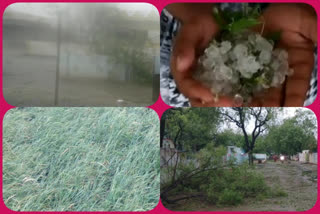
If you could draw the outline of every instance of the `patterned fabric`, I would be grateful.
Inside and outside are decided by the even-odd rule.
[[[312,77],[310,83],[310,88],[307,93],[306,99],[304,103],[304,106],[307,106],[313,103],[316,98],[317,94],[317,60],[318,62],[317,53],[317,46],[315,49],[314,59],[315,57],[314,69],[312,75]]]
[[[170,72],[170,59],[172,48],[172,41],[178,30],[180,25],[181,24],[164,9],[161,14],[161,25],[160,44],[161,48],[160,49],[160,90],[161,96],[165,103],[172,106],[177,107],[188,107],[189,103],[188,99],[183,96],[178,90],[172,76]]]
[[[179,21],[172,16],[169,12],[164,9],[161,14],[161,18],[160,47],[160,88],[161,96],[165,103],[171,106],[176,107],[190,107],[189,100],[185,96],[180,93],[170,72],[170,59],[172,48],[172,41],[177,33],[179,29],[180,25]],[[306,99],[303,106],[306,106],[312,104],[316,97],[317,93],[317,48],[315,48],[315,64],[310,83],[310,88],[306,95]],[[227,8],[236,11],[241,9],[243,4],[235,3],[222,3],[218,6],[223,10]],[[261,8],[264,9],[268,4],[260,4]]]

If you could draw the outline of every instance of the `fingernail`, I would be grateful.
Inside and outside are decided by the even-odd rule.
[[[204,99],[202,99],[202,103],[204,104],[205,103],[210,103],[214,101],[214,99],[215,98],[211,97],[207,96],[209,97],[204,97]]]
[[[239,107],[243,105],[243,101],[244,101],[242,96],[238,94],[237,93],[234,97],[233,102],[234,107]]]

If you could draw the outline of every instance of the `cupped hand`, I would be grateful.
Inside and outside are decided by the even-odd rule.
[[[288,53],[288,59],[289,65],[294,71],[293,75],[288,77],[282,87],[276,88],[272,88],[266,92],[263,99],[254,99],[252,106],[302,106],[306,97],[306,94],[309,88],[309,83],[314,66],[314,48],[317,41],[317,19],[315,10],[311,6],[304,4],[280,4],[276,3],[269,6],[264,12],[261,18],[262,22],[264,22],[263,30],[264,34],[272,32],[281,32],[281,37],[277,45],[280,48],[286,49]]]
[[[174,42],[173,51],[171,58],[171,72],[174,78],[180,92],[187,97],[188,97],[192,106],[230,106],[232,105],[232,99],[220,96],[218,100],[208,87],[206,87],[192,77],[192,74],[195,68],[198,58],[209,44],[212,39],[218,32],[218,25],[213,18],[212,13],[209,14],[202,14],[195,17],[189,21],[184,23],[183,24]]]

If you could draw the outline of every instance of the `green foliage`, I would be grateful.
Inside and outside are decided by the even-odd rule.
[[[243,195],[241,193],[234,190],[229,189],[225,189],[221,194],[218,199],[218,204],[225,205],[237,205],[243,202]]]
[[[216,8],[214,8],[213,13],[213,15],[215,19],[220,26],[221,30],[223,31],[224,35],[229,34],[234,34],[234,35],[258,25],[262,23],[258,20],[258,18],[261,14],[260,12],[260,8],[258,7],[253,8],[248,6],[247,4],[243,4],[245,8],[244,8],[242,12],[236,12],[228,10],[219,10]]]
[[[241,18],[240,20],[232,22],[228,27],[228,29],[231,33],[235,34],[240,32],[251,27],[253,27],[261,23],[256,19],[248,18]]]
[[[272,148],[272,152],[279,154],[294,155],[303,150],[310,150],[314,152],[317,151],[317,141],[315,137],[316,127],[314,123],[315,117],[312,112],[310,116],[310,111],[303,111],[305,112],[300,112],[295,116],[291,118],[285,120],[280,124],[270,127],[269,133],[265,140],[264,144],[267,147]]]
[[[275,42],[279,41],[281,38],[281,31],[277,32],[272,32],[266,35],[266,38],[269,40],[271,40]]]
[[[140,108],[16,108],[7,113],[3,121],[3,199],[8,208],[19,211],[138,211],[149,210],[155,207],[158,202],[159,194],[159,181],[160,177],[159,168],[160,163],[159,154],[159,127],[157,115],[151,110]]]
[[[181,150],[192,151],[198,151],[205,147],[208,144],[212,143],[214,134],[216,133],[220,120],[220,113],[218,108],[181,108],[179,109],[171,109],[166,112],[166,125],[165,136],[172,140],[176,143],[176,148]]]
[[[243,134],[237,133],[235,133],[235,131],[231,129],[227,129],[220,132],[215,135],[215,140],[214,142],[216,146],[222,145],[225,146],[235,146],[243,148],[245,147],[244,144],[245,144],[243,136]]]
[[[263,198],[283,196],[283,192],[280,188],[275,191],[267,185],[263,176],[255,171],[254,167],[250,167],[246,164],[236,166],[234,162],[225,162],[223,157],[226,153],[226,148],[222,146],[216,147],[212,144],[209,144],[191,157],[193,161],[186,164],[179,164],[177,171],[179,175],[177,177],[174,181],[161,185],[162,191],[171,185],[174,185],[174,189],[167,195],[176,196],[172,198],[175,198],[180,195],[190,195],[198,193],[201,193],[210,203],[218,205],[236,205],[242,203],[247,198],[256,198],[261,201]],[[180,180],[183,181],[177,185],[176,181]],[[167,169],[162,169],[161,173]]]
[[[203,191],[207,191],[208,199],[211,203],[217,204],[232,205],[236,205],[242,202],[246,198],[251,198],[262,197],[262,195],[265,197],[269,197],[270,189],[265,182],[264,177],[256,172],[251,168],[244,164],[245,165],[231,167],[230,169],[221,169],[214,172],[211,176],[208,185],[202,185]]]

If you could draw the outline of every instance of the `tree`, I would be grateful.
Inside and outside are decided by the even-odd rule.
[[[206,195],[201,192],[201,187],[214,175],[215,171],[227,166],[231,166],[232,162],[225,164],[222,158],[226,154],[226,150],[223,146],[217,147],[213,146],[213,144],[207,144],[206,146],[196,153],[192,154],[192,158],[197,161],[191,161],[187,163],[178,163],[176,167],[171,167],[167,166],[167,169],[175,171],[172,174],[176,175],[169,182],[165,182],[161,184],[161,191],[160,196],[163,201],[171,204],[181,200],[197,197],[206,197]],[[177,197],[173,199],[170,199],[170,195],[182,188],[188,188],[198,190],[194,193]],[[161,170],[162,175],[165,173],[163,168]]]
[[[244,141],[243,137],[241,133],[236,133],[234,130],[230,129],[226,129],[221,132],[217,133],[214,137],[214,142],[215,146],[219,146],[221,145],[226,147],[227,146],[232,146],[243,147],[244,143]]]
[[[266,140],[266,135],[261,135],[256,141],[254,150],[252,151],[255,153],[264,153],[270,156],[270,155],[274,154],[273,148],[272,147]]]
[[[181,150],[194,152],[198,151],[204,147],[208,144],[213,142],[220,120],[220,109],[216,108],[178,108],[176,109],[170,109],[166,112],[166,116],[164,127],[165,125],[165,130],[163,130],[163,135],[172,140],[174,144],[176,149]]]
[[[99,55],[106,56],[106,61],[110,64],[125,66],[125,70],[124,79],[127,81],[136,82],[144,84],[152,84],[153,58],[153,49],[149,47],[152,42],[147,33],[154,27],[149,23],[157,23],[156,20],[148,20],[137,17],[139,13],[143,16],[144,12],[136,12],[136,15],[129,15],[127,11],[119,9],[116,4],[77,4],[69,7],[68,10],[69,13],[64,13],[63,25],[65,26],[64,33],[68,32],[71,41],[86,44],[91,52]],[[118,69],[113,69],[110,74],[110,78],[118,76]]]
[[[253,166],[253,152],[255,145],[256,141],[260,134],[264,132],[266,130],[268,121],[271,119],[272,113],[272,112],[270,108],[261,108],[263,107],[255,108],[250,107],[245,108],[241,107],[234,107],[236,108],[232,108],[232,111],[226,110],[222,113],[228,121],[235,124],[242,131],[244,138],[245,143],[244,148],[248,153],[249,159],[249,164]],[[246,127],[251,119],[254,123],[254,127],[253,130],[250,136],[246,128]]]
[[[316,125],[314,123],[316,118],[313,113],[308,112],[304,111],[298,111],[294,117],[284,120],[282,124],[276,125],[271,127],[267,136],[264,144],[269,146],[276,154],[294,155],[303,150],[309,150],[313,152],[317,151],[316,129]]]

